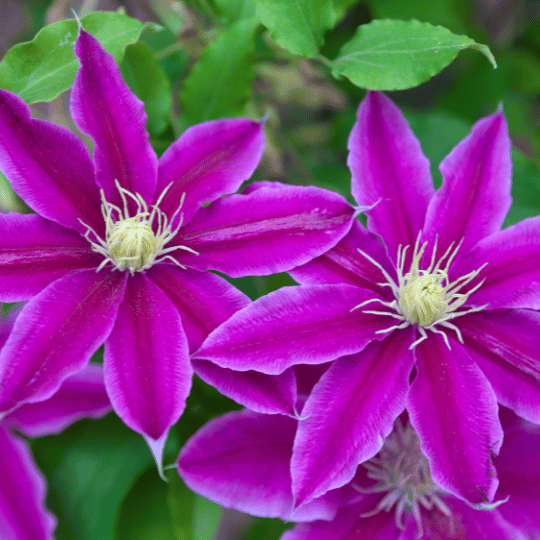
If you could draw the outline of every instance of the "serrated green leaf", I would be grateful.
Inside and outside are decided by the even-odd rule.
[[[331,0],[256,0],[256,12],[262,23],[267,27],[276,43],[290,52],[307,57],[316,57],[324,39],[324,32],[334,26],[335,16]]]
[[[243,106],[250,96],[252,79],[252,54],[254,47],[254,31],[257,23],[256,19],[242,19],[234,24],[216,41],[208,46],[184,83],[180,97],[182,107],[181,109],[183,120],[190,125],[217,118],[236,116],[242,113]]]
[[[446,28],[416,21],[377,20],[359,27],[354,37],[343,46],[338,56],[332,63],[332,72],[335,77],[345,76],[359,87],[377,90],[396,90],[414,87],[428,80],[450,64],[460,51],[468,48],[475,49],[483,53],[496,68],[496,62],[488,47],[477,43],[466,36],[455,35]]]
[[[165,130],[169,122],[169,114],[172,104],[170,83],[162,66],[156,57],[152,49],[144,42],[138,42],[126,47],[125,55],[120,67],[123,78],[132,90],[144,103],[145,111],[148,116],[147,123],[147,128],[151,135],[157,136]]]
[[[17,94],[28,103],[51,100],[72,86],[79,64],[74,54],[73,46],[78,32],[78,24],[74,19],[57,22],[43,28],[32,41],[16,45],[10,49],[0,64],[0,88],[9,90]],[[143,27],[141,22],[119,13],[109,12],[95,12],[84,17],[81,21],[84,28],[101,42],[105,49],[113,55],[117,63],[121,61],[126,46],[137,41]]]
[[[119,510],[116,526],[115,540],[147,540],[151,539],[162,540],[178,540],[179,537],[175,534],[171,517],[167,508],[168,483],[164,482],[156,473],[155,466],[151,468],[138,478],[128,494],[124,499]]]

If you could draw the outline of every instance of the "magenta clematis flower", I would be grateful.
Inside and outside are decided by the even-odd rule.
[[[540,443],[540,427],[520,419],[507,409],[501,409],[505,440],[499,456],[494,459],[501,482],[496,493],[497,503],[479,508],[474,507],[444,490],[433,481],[428,460],[421,450],[418,436],[407,419],[406,412],[398,419],[377,455],[359,466],[352,482],[313,500],[291,514],[292,493],[289,464],[297,421],[280,415],[270,416],[247,411],[233,412],[211,421],[197,432],[187,443],[179,455],[178,472],[190,488],[226,507],[232,507],[260,517],[276,516],[286,520],[301,523],[283,535],[281,540],[438,540],[540,540],[540,460],[538,454]]]
[[[502,112],[480,120],[441,164],[443,187],[434,193],[428,162],[402,114],[384,94],[371,91],[362,103],[349,142],[353,194],[358,204],[368,208],[367,230],[357,221],[346,237],[324,255],[290,272],[302,286],[283,288],[253,302],[211,333],[196,355],[228,368],[278,374],[296,364],[318,364],[334,361],[311,392],[295,440],[291,466],[295,505],[300,505],[351,481],[358,464],[378,453],[397,416],[407,408],[423,452],[429,460],[434,481],[445,490],[473,503],[492,502],[498,481],[492,457],[498,452],[503,436],[497,413],[497,400],[530,421],[540,422],[540,314],[531,310],[540,308],[540,218],[532,218],[500,231],[510,200],[510,141]]]
[[[81,29],[74,50],[81,64],[71,94],[72,119],[95,143],[94,164],[82,143],[70,131],[45,121],[30,118],[28,106],[12,92],[0,91],[0,168],[15,190],[39,215],[0,215],[0,299],[7,302],[31,299],[22,311],[0,356],[0,411],[10,411],[22,403],[42,401],[52,395],[67,376],[83,368],[97,348],[105,342],[104,364],[105,382],[114,409],[128,426],[144,435],[159,465],[167,433],[183,412],[193,376],[188,351],[197,349],[209,332],[249,301],[246,296],[219,276],[204,271],[214,269],[235,277],[280,272],[304,263],[335,245],[350,229],[355,210],[341,197],[320,188],[262,184],[252,186],[243,195],[219,196],[236,191],[258,165],[264,146],[262,123],[243,118],[212,121],[189,128],[158,160],[148,141],[143,105],[126,86],[113,59],[90,34]],[[256,373],[233,373],[205,361],[194,365],[201,377],[240,402],[263,411],[294,414],[295,382],[292,371],[273,378]]]
[[[33,460],[27,443],[11,431],[15,430],[29,437],[35,437],[58,433],[74,422],[85,417],[100,418],[112,409],[105,390],[102,368],[96,365],[89,365],[78,373],[66,379],[55,394],[49,399],[39,403],[25,405],[3,418],[0,424],[0,462],[2,466],[2,473],[0,477],[0,539],[5,540],[53,540],[53,532],[57,521],[44,505],[46,486],[46,482]],[[11,329],[14,317],[13,313],[0,322],[0,348],[4,343]]]

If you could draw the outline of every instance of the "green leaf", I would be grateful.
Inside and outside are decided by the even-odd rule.
[[[307,57],[316,57],[324,40],[324,32],[333,26],[335,22],[335,15],[331,0],[255,0],[257,14],[263,24],[267,27],[276,43],[290,52]]]
[[[74,54],[73,46],[78,33],[78,23],[73,19],[58,22],[43,28],[32,41],[16,45],[10,49],[0,64],[0,88],[9,90],[17,94],[28,103],[51,100],[72,86],[77,71],[79,67],[79,63]],[[95,12],[84,17],[81,22],[84,28],[101,42],[105,49],[113,55],[116,62],[120,62],[123,56],[125,47],[138,39],[143,27],[141,22],[119,13],[109,12]]]
[[[149,0],[153,11],[157,14],[159,18],[166,26],[166,27],[176,35],[180,32],[184,24],[184,17],[180,12],[173,9],[170,2],[165,2],[162,0]]]
[[[164,482],[156,473],[155,467],[152,467],[141,476],[137,480],[121,504],[117,520],[115,540],[146,540],[150,539],[163,540],[178,540],[179,536],[175,534],[171,517],[167,508],[167,499],[169,488],[168,483]]]
[[[145,42],[138,42],[126,47],[125,55],[120,67],[123,78],[133,91],[144,103],[145,111],[148,116],[147,125],[148,131],[154,136],[161,134],[168,125],[169,112],[172,105],[170,83],[164,70],[151,48]]]
[[[254,0],[215,0],[216,5],[221,9],[223,15],[230,23],[243,18],[250,18],[254,17],[256,13]]]
[[[193,540],[213,540],[219,527],[223,510],[221,506],[203,497],[197,495],[195,499],[195,504],[193,510]]]
[[[252,71],[252,54],[254,47],[254,31],[257,23],[256,19],[242,19],[234,24],[216,41],[208,46],[186,80],[180,96],[182,117],[190,126],[207,120],[240,115],[244,105],[251,95]]]
[[[345,76],[359,87],[377,90],[393,90],[404,89],[416,86],[428,80],[453,61],[460,50],[470,48],[482,52],[496,68],[496,62],[488,47],[477,43],[466,36],[455,35],[446,28],[416,21],[376,20],[359,27],[354,37],[342,47],[338,56],[332,63],[332,72],[335,77]]]
[[[196,495],[187,487],[179,476],[176,470],[167,471],[167,477],[169,480],[169,484],[166,503],[172,520],[173,528],[176,540],[193,540],[193,524],[195,499]]]
[[[112,540],[114,536],[114,526],[118,506],[140,473],[152,466],[156,477],[158,476],[151,453],[142,437],[125,426],[117,416],[111,414],[99,421],[86,420],[79,422],[59,435],[46,437],[33,441],[32,448],[39,467],[47,476],[49,483],[48,487],[47,506],[58,518],[59,524],[55,533],[56,540]]]

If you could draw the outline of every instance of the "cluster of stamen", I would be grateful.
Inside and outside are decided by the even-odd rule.
[[[178,249],[185,250],[198,255],[196,251],[186,246],[178,245],[167,248],[166,244],[176,236],[182,225],[183,217],[180,213],[185,196],[183,192],[180,204],[169,221],[164,212],[159,209],[159,205],[172,184],[168,185],[163,191],[151,210],[138,192],[134,194],[123,188],[115,181],[119,193],[123,204],[123,209],[105,200],[104,190],[100,190],[102,203],[101,210],[106,226],[105,239],[101,238],[90,226],[79,220],[87,229],[85,236],[92,246],[92,250],[103,255],[104,259],[95,271],[100,271],[106,264],[111,263],[114,270],[129,271],[133,276],[135,272],[143,272],[156,263],[169,260],[182,268],[186,268],[169,254]],[[132,200],[136,206],[135,214],[131,217],[128,206],[128,199]],[[173,229],[173,223],[179,217],[177,226]],[[156,218],[158,224],[154,229]],[[94,239],[90,239],[89,235],[93,235]]]
[[[460,247],[463,240],[454,248],[454,242],[436,262],[437,239],[432,252],[431,259],[428,269],[420,269],[421,260],[427,246],[427,242],[420,246],[420,232],[414,247],[409,271],[405,272],[406,257],[409,246],[399,246],[396,261],[397,283],[381,265],[365,252],[359,249],[359,253],[379,269],[387,281],[377,285],[390,287],[395,297],[393,301],[388,302],[378,298],[369,299],[354,307],[352,311],[376,302],[392,310],[363,310],[363,312],[379,315],[386,315],[399,320],[399,323],[377,331],[377,333],[384,333],[414,325],[418,328],[421,337],[411,345],[411,349],[428,337],[426,330],[441,334],[448,348],[450,349],[447,334],[437,326],[453,330],[457,335],[459,342],[464,342],[459,328],[449,321],[455,318],[469,313],[483,310],[488,305],[459,310],[471,294],[481,287],[485,279],[466,292],[462,290],[475,279],[487,263],[470,273],[460,277],[451,282],[448,276],[449,269]]]
[[[445,492],[433,482],[428,460],[421,450],[418,435],[409,423],[405,428],[398,417],[395,424],[393,432],[387,437],[378,455],[363,464],[367,471],[368,477],[376,481],[375,485],[367,488],[354,485],[355,489],[362,493],[386,493],[374,509],[361,515],[363,517],[368,517],[376,514],[383,510],[389,513],[395,505],[395,514],[396,526],[401,530],[405,529],[404,516],[411,512],[416,522],[418,531],[417,538],[421,538],[423,534],[421,511],[421,506],[428,510],[437,509],[447,517],[451,517],[451,511],[441,497]]]

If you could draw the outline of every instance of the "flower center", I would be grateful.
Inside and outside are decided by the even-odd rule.
[[[172,230],[172,224],[180,212],[185,196],[185,192],[182,196],[179,206],[174,213],[169,223],[167,216],[159,209],[159,205],[172,184],[168,185],[163,191],[151,211],[139,193],[134,194],[122,188],[116,180],[116,185],[123,203],[123,209],[105,200],[104,191],[101,189],[102,211],[106,225],[105,239],[100,238],[92,228],[80,220],[87,229],[85,236],[92,246],[93,251],[100,253],[104,256],[104,260],[95,271],[101,270],[107,263],[113,264],[113,270],[129,271],[133,276],[135,272],[143,272],[156,263],[161,262],[167,259],[184,269],[186,268],[168,253],[180,249],[185,250],[197,255],[199,253],[186,246],[180,245],[165,248],[166,244],[175,237],[182,225],[182,215],[176,228]],[[127,196],[136,203],[136,211],[134,216],[130,216]],[[154,222],[157,217],[157,226],[154,231]],[[94,235],[94,241],[89,238],[90,234]]]
[[[435,507],[449,518],[451,512],[440,496],[446,493],[433,482],[428,460],[421,450],[419,438],[410,423],[405,428],[398,418],[393,431],[386,439],[378,455],[363,464],[367,471],[367,477],[377,481],[376,485],[368,488],[364,488],[354,485],[355,489],[363,493],[386,493],[374,509],[363,514],[362,517],[368,517],[376,514],[383,510],[389,512],[395,505],[395,514],[396,524],[399,529],[405,530],[403,515],[412,512],[418,528],[417,538],[424,536],[420,510],[421,506],[429,510]]]
[[[454,249],[454,242],[436,262],[437,240],[433,250],[430,263],[427,269],[420,269],[420,262],[427,246],[427,242],[420,246],[420,231],[414,247],[409,271],[405,272],[406,254],[410,246],[399,246],[396,265],[397,283],[379,263],[366,253],[359,249],[360,253],[380,270],[387,281],[377,285],[391,287],[395,300],[387,302],[377,298],[370,299],[354,307],[351,311],[376,302],[392,310],[362,310],[366,313],[391,316],[401,322],[376,332],[384,333],[416,324],[421,337],[411,345],[411,349],[428,337],[426,330],[441,334],[448,348],[451,349],[447,335],[439,326],[455,331],[459,340],[463,343],[461,332],[450,320],[468,313],[484,310],[487,305],[460,310],[461,306],[468,300],[469,296],[483,284],[485,279],[464,293],[463,289],[475,279],[487,263],[478,269],[451,282],[448,276],[448,271],[460,247],[463,240]]]

